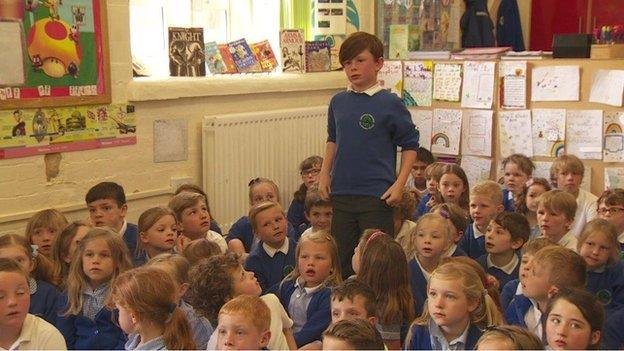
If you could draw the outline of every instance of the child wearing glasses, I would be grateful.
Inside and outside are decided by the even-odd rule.
[[[609,221],[615,226],[618,234],[618,241],[620,246],[620,250],[624,252],[624,189],[618,188],[605,190],[597,201],[597,209],[598,217]]]
[[[298,190],[294,194],[294,196],[287,213],[287,219],[293,226],[299,235],[310,227],[310,222],[305,215],[305,211],[304,211],[306,195],[311,186],[318,183],[319,175],[323,159],[322,157],[314,155],[303,160],[299,166],[302,182]]]

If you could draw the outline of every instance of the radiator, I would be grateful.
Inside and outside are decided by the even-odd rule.
[[[326,142],[327,106],[304,108],[267,111],[204,117],[203,122],[202,154],[203,186],[208,195],[212,214],[226,234],[234,222],[249,211],[248,182],[257,177],[264,177],[275,181],[280,190],[280,202],[286,212],[294,194],[302,182],[298,168],[301,161],[312,155],[323,156]]]

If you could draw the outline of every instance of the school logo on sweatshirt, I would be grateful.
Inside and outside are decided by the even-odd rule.
[[[375,120],[373,116],[371,114],[365,113],[360,118],[359,123],[362,128],[366,130],[369,130],[373,128],[375,124]]]
[[[606,289],[602,289],[596,293],[597,300],[604,306],[605,306],[611,303],[612,299],[612,295],[610,291]]]

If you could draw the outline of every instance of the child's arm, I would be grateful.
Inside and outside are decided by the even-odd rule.
[[[289,348],[291,350],[296,350],[297,348],[293,333],[292,328],[283,328],[283,332]]]
[[[389,206],[393,206],[397,205],[400,201],[402,197],[402,192],[404,188],[411,169],[413,165],[416,160],[416,155],[417,155],[415,150],[403,150],[401,156],[401,164],[400,171],[395,182],[381,197],[381,199],[386,201]]]
[[[326,144],[326,149],[319,177],[319,189],[321,198],[325,200],[329,200],[331,179],[331,172],[333,164],[336,148],[335,142],[328,141]]]
[[[314,306],[314,296],[308,307],[307,316],[307,320],[299,332],[293,334],[297,345],[300,347],[317,340],[320,340],[323,332],[328,327],[331,322],[330,292],[328,287],[327,290],[316,292],[316,294],[321,294],[318,301]],[[310,307],[315,310],[310,311]]]

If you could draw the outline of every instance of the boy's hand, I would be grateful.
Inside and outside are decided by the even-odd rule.
[[[318,182],[320,196],[322,200],[329,201],[330,199],[330,181],[331,183],[330,175],[323,172],[321,172],[319,176],[319,184]]]
[[[399,204],[401,200],[402,196],[403,187],[398,185],[396,182],[390,187],[389,187],[387,191],[381,196],[381,200],[384,200],[388,205],[393,207]]]

